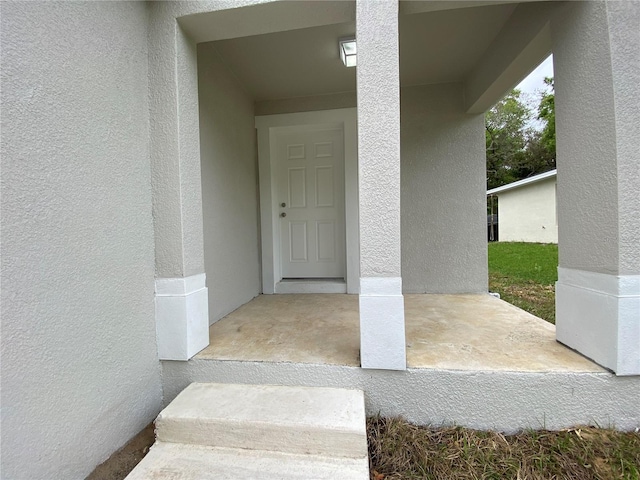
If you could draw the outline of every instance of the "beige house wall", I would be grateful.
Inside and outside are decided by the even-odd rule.
[[[544,180],[507,191],[498,194],[499,234],[499,241],[558,243],[558,231],[556,201],[556,178],[552,177]]]

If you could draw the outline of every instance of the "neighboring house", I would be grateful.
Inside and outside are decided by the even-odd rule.
[[[557,339],[618,374],[605,378],[583,373],[571,377],[582,386],[591,381],[633,421],[639,410],[616,392],[640,387],[640,329],[640,211],[637,207],[640,98],[637,75],[639,2],[481,2],[204,0],[153,2],[0,2],[1,23],[2,219],[2,477],[8,479],[81,478],[152,419],[179,389],[197,377],[210,378],[192,357],[209,344],[208,325],[258,295],[317,288],[359,295],[361,367],[347,367],[348,375],[358,375],[371,407],[396,400],[394,384],[406,386],[414,409],[438,424],[471,410],[463,401],[485,403],[477,388],[491,388],[500,393],[489,411],[516,417],[528,404],[510,396],[534,384],[544,405],[556,400],[576,412],[593,390],[572,387],[547,397],[543,386],[559,373],[523,378],[503,371],[511,395],[476,375],[432,369],[419,389],[415,370],[406,370],[404,293],[478,293],[487,291],[485,207],[484,112],[553,51],[557,128],[558,201],[560,266],[557,290]],[[229,361],[219,367],[217,378],[239,382],[294,382],[354,386],[325,369],[323,375],[288,364],[277,365],[284,377],[262,374],[265,364],[241,375]],[[345,68],[337,53],[337,39],[357,35],[357,68]],[[327,278],[313,285],[286,279]]]
[[[557,206],[556,208],[557,171],[553,170],[499,187],[487,191],[487,196],[498,196],[498,212],[500,220],[498,228],[498,237],[500,241],[558,243]]]

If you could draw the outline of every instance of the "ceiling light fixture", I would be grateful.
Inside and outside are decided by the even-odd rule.
[[[340,57],[343,63],[347,67],[356,67],[356,41],[355,37],[349,37],[347,38],[343,38],[339,40],[339,47]]]

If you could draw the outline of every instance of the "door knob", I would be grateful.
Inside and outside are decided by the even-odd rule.
[[[286,207],[286,203],[282,202],[284,203],[281,203],[281,206],[282,208]]]
[[[286,213],[284,212],[283,211],[280,215],[280,217],[284,217],[282,218],[286,217]]]

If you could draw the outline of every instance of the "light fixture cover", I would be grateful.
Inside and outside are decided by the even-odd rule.
[[[356,41],[355,37],[349,37],[347,38],[343,38],[339,40],[339,47],[340,57],[343,63],[347,67],[356,67],[356,55],[357,51],[356,46]]]

